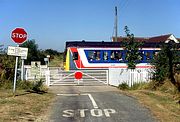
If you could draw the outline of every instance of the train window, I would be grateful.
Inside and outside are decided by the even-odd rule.
[[[94,51],[94,59],[98,61],[101,59],[100,55],[100,51]]]
[[[153,54],[153,56],[157,56],[159,52],[158,51],[154,51]]]
[[[78,60],[78,52],[74,52],[73,55],[73,60]]]
[[[100,60],[100,51],[89,51],[87,52],[88,58],[88,60],[91,61],[96,61]]]
[[[103,60],[108,60],[108,53],[109,52],[105,51],[103,53]]]
[[[150,60],[151,58],[151,52],[145,52],[146,60]]]
[[[118,60],[118,61],[122,60],[122,52],[120,51],[113,51],[115,50],[111,51],[111,60]]]
[[[111,51],[111,60],[115,60],[115,51]]]
[[[115,60],[119,60],[118,61],[122,60],[122,52],[118,51],[116,51],[115,54]]]
[[[94,51],[88,51],[88,60],[93,61],[94,59]]]

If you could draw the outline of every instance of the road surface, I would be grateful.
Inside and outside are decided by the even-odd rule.
[[[57,98],[51,110],[49,120],[51,122],[156,122],[156,121],[151,114],[150,111],[138,103],[136,99],[127,96],[120,93],[118,89],[110,86],[53,86],[49,88],[57,95]]]

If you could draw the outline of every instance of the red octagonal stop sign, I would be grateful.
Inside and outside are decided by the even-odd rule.
[[[18,44],[21,44],[25,42],[27,38],[27,34],[25,30],[22,28],[17,28],[13,30],[11,34],[11,37],[14,42]]]

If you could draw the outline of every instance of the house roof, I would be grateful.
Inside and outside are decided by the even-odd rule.
[[[166,34],[168,35],[163,35],[151,37],[134,37],[134,39],[138,42],[154,43],[159,43],[163,42],[167,43],[171,40],[172,40],[176,43],[179,43],[180,42],[180,38],[174,38],[176,37],[172,34]],[[118,37],[117,40],[117,42],[121,42],[126,39],[128,38],[126,37]],[[115,39],[115,38],[114,36],[112,39],[113,43]]]

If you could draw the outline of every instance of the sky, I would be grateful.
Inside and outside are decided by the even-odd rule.
[[[175,37],[180,38],[180,0],[0,0],[0,45],[3,44],[5,48],[9,45],[16,46],[17,44],[13,42],[10,36],[13,29],[17,27],[21,27],[25,29],[28,34],[28,39],[30,40],[34,38],[40,49],[51,49],[59,51],[64,51],[66,41],[111,41],[111,38],[114,34],[115,12],[115,5],[118,9],[118,36],[125,36],[124,27],[128,26],[131,33],[132,33],[137,37],[149,37],[162,35],[167,34],[173,34]]]

